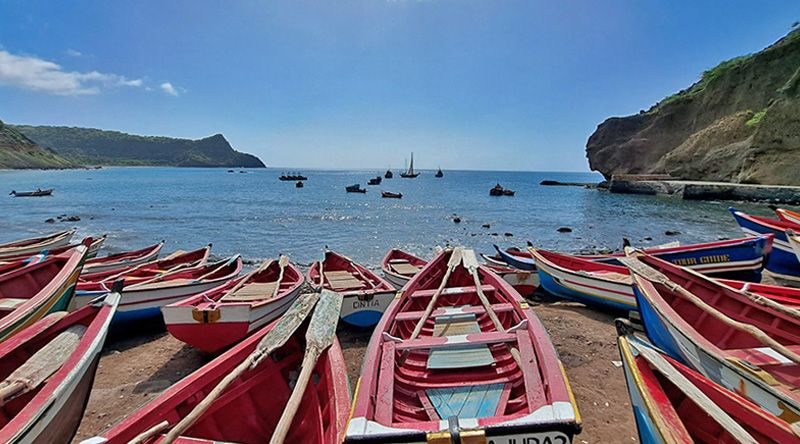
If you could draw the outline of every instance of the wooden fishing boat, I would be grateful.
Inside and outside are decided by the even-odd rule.
[[[349,258],[326,249],[323,262],[317,261],[312,264],[307,273],[307,280],[312,287],[316,289],[322,288],[334,291],[340,294],[344,297],[341,314],[341,319],[351,325],[359,327],[369,327],[377,324],[384,312],[395,295],[396,291],[392,285],[365,267],[356,263]]]
[[[167,330],[176,338],[196,348],[209,353],[216,352],[238,342],[282,315],[296,299],[305,280],[300,270],[283,256],[278,260],[269,260],[252,272],[240,278],[234,279],[223,285],[169,305],[163,306],[162,311]]]
[[[23,255],[32,255],[42,251],[56,248],[67,245],[76,231],[74,228],[70,230],[54,233],[44,236],[14,241],[0,244],[0,258],[20,256]]]
[[[568,443],[580,429],[580,418],[561,363],[545,329],[523,298],[504,281],[484,267],[479,266],[472,250],[463,250],[456,248],[439,254],[407,284],[387,310],[370,340],[357,389],[346,437],[348,443],[472,442],[519,443],[537,442]]]
[[[376,177],[369,179],[367,184],[370,185],[380,185],[382,181],[382,179],[380,176],[376,176]]]
[[[368,191],[365,189],[360,187],[360,184],[353,184],[355,185],[346,186],[345,188],[347,193],[365,193]]]
[[[731,213],[743,231],[749,235],[759,235],[770,234],[774,236],[772,250],[767,259],[765,268],[778,277],[791,280],[800,279],[800,262],[789,244],[786,234],[786,230],[800,230],[800,226],[790,222],[786,222],[747,214],[730,207]]]
[[[443,173],[443,172],[440,167],[436,173],[435,172],[435,177],[438,178],[442,178],[444,174]]]
[[[196,444],[231,443],[268,443],[289,400],[306,347],[305,333],[307,322],[301,327],[281,346],[254,367],[250,366],[227,387],[175,442]],[[96,443],[117,444],[129,443],[139,436],[139,444],[155,444],[164,438],[166,429],[174,426],[188,415],[223,379],[249,358],[259,344],[280,321],[276,321],[258,331],[171,387],[99,437],[86,440],[84,444]],[[350,404],[347,370],[339,343],[334,337],[331,345],[313,365],[313,377],[304,391],[299,408],[284,443],[340,444],[346,426]]]
[[[51,196],[54,190],[55,189],[42,189],[40,188],[34,191],[23,192],[19,192],[12,190],[10,194],[15,197],[34,197]]]
[[[403,178],[415,178],[419,176],[420,174],[419,172],[415,172],[414,167],[414,162],[413,151],[411,154],[411,161],[409,167],[405,172],[401,172],[400,175]]]
[[[528,296],[534,293],[540,284],[539,274],[535,271],[522,270],[506,266],[502,266],[493,264],[485,264],[487,268],[499,276],[523,296]]]
[[[304,182],[302,181],[297,181],[295,185],[296,188],[303,188],[304,186]]]
[[[800,213],[786,209],[776,208],[775,211],[779,219],[785,222],[793,223],[800,226]]]
[[[633,334],[623,334],[617,339],[640,442],[644,444],[670,444],[735,442],[766,443],[799,443],[800,439],[789,424],[776,416],[765,411],[732,390],[726,389],[664,354]]]
[[[224,284],[238,275],[242,268],[242,259],[237,255],[230,258],[189,268],[181,268],[171,272],[151,274],[149,278],[141,279],[146,272],[139,273],[140,270],[118,277],[125,280],[125,285],[121,293],[121,299],[114,322],[126,322],[160,316],[161,307],[206,291]],[[103,293],[108,292],[113,282],[101,281],[99,282],[80,282],[71,306],[78,309]]]
[[[403,197],[402,193],[396,193],[384,191],[382,191],[382,198],[391,198],[400,199]]]
[[[134,265],[120,269],[114,269],[81,274],[80,278],[80,282],[105,282],[109,285],[119,278],[125,278],[129,284],[135,282],[151,278],[159,274],[176,270],[194,267],[202,265],[206,263],[213,245],[209,244],[202,248],[188,252],[179,250],[174,252],[166,257],[161,259],[155,259],[138,265]]]
[[[137,250],[113,254],[98,258],[88,259],[84,265],[82,275],[91,275],[97,273],[102,273],[114,270],[120,270],[155,260],[164,244],[164,240],[159,243]]]
[[[385,174],[384,173],[384,177],[385,179],[389,179],[393,178],[393,174],[391,170],[389,169],[388,168]]]
[[[16,255],[6,256],[0,258],[0,264],[17,261],[24,261],[36,257],[40,257],[43,259],[49,256],[58,255],[83,244],[86,239],[91,239],[91,245],[89,245],[87,255],[87,261],[96,256],[107,238],[107,234],[96,238],[86,238],[79,243],[71,244],[58,247],[40,250],[34,253],[29,252]]]
[[[736,391],[768,412],[795,426],[800,426],[800,394],[796,391],[800,378],[800,320],[796,311],[720,284],[696,272],[644,254],[636,254],[625,260],[631,271],[641,318],[650,341],[670,356],[694,369],[707,378],[728,389]]]
[[[88,249],[85,244],[58,255],[49,257],[41,262],[22,268],[18,268],[0,275],[0,342],[5,341],[49,313],[66,310],[74,294],[77,281]],[[87,239],[87,245],[91,240]]]
[[[589,260],[583,257],[556,253],[543,250],[531,249],[531,253],[537,262],[540,284],[543,289],[553,295],[591,305],[621,310],[636,310],[637,306],[629,271],[625,266]],[[800,292],[784,287],[756,284],[744,281],[718,279],[718,281],[734,288],[746,290],[789,305],[796,305],[792,302],[795,297],[800,297]],[[800,299],[795,303],[800,304]]]
[[[787,240],[791,248],[794,252],[799,262],[800,260],[800,236],[795,232],[791,230],[786,231]]]
[[[426,261],[412,254],[399,249],[390,249],[381,261],[381,269],[386,280],[399,290],[418,272],[428,263]]]
[[[12,338],[0,344],[0,379],[0,410],[3,414],[0,424],[0,443],[69,443],[75,434],[84,413],[107,332],[120,296],[111,292],[91,305],[72,313],[56,312],[46,316]]]
[[[524,252],[515,248],[510,248],[506,250],[502,250],[498,246],[493,244],[493,246],[497,253],[497,257],[501,258],[507,265],[521,270],[534,271],[536,270],[536,264],[529,252]]]

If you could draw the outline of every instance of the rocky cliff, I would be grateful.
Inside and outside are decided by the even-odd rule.
[[[729,60],[704,73],[698,82],[637,115],[611,118],[600,124],[588,140],[586,150],[591,169],[601,172],[608,179],[614,174],[669,174],[680,179],[766,184],[800,185],[800,30],[796,30],[772,45],[757,53]]]
[[[52,151],[39,146],[9,125],[7,125],[0,121],[0,168],[57,168],[74,167],[72,163]]]
[[[118,132],[87,128],[48,126],[34,126],[16,125],[17,130],[40,145],[52,149],[68,159],[84,164],[95,165],[140,165],[202,167],[264,167],[263,162],[255,156],[234,150],[222,134],[217,134],[206,138],[195,140],[155,136],[141,136]]]

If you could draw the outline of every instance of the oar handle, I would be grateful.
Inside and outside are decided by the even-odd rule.
[[[301,400],[311,376],[317,360],[320,354],[319,350],[314,348],[307,351],[301,365],[301,371],[297,381],[273,434],[270,440],[270,444],[282,444],[287,436],[295,416],[300,405]]]

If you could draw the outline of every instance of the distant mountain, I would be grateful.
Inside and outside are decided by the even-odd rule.
[[[265,167],[264,163],[254,155],[235,151],[223,135],[217,134],[206,138],[195,140],[155,136],[139,136],[116,131],[110,131],[88,128],[51,126],[38,126],[16,125],[13,127],[37,144],[51,149],[68,159],[78,163],[91,165],[166,166],[197,167]]]
[[[74,167],[75,165],[52,151],[41,147],[15,129],[15,128],[0,121],[0,168],[18,169],[33,168],[41,168],[45,169]]]

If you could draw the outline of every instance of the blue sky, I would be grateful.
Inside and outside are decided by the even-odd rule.
[[[142,134],[197,138],[222,132],[236,149],[257,154],[269,165],[331,168],[400,167],[412,149],[421,168],[586,171],[585,142],[598,123],[610,116],[632,114],[693,83],[703,70],[731,57],[759,50],[784,35],[800,16],[800,1],[732,1],[578,0],[556,1],[464,0],[261,1],[0,1],[0,119],[13,123],[88,126]]]

